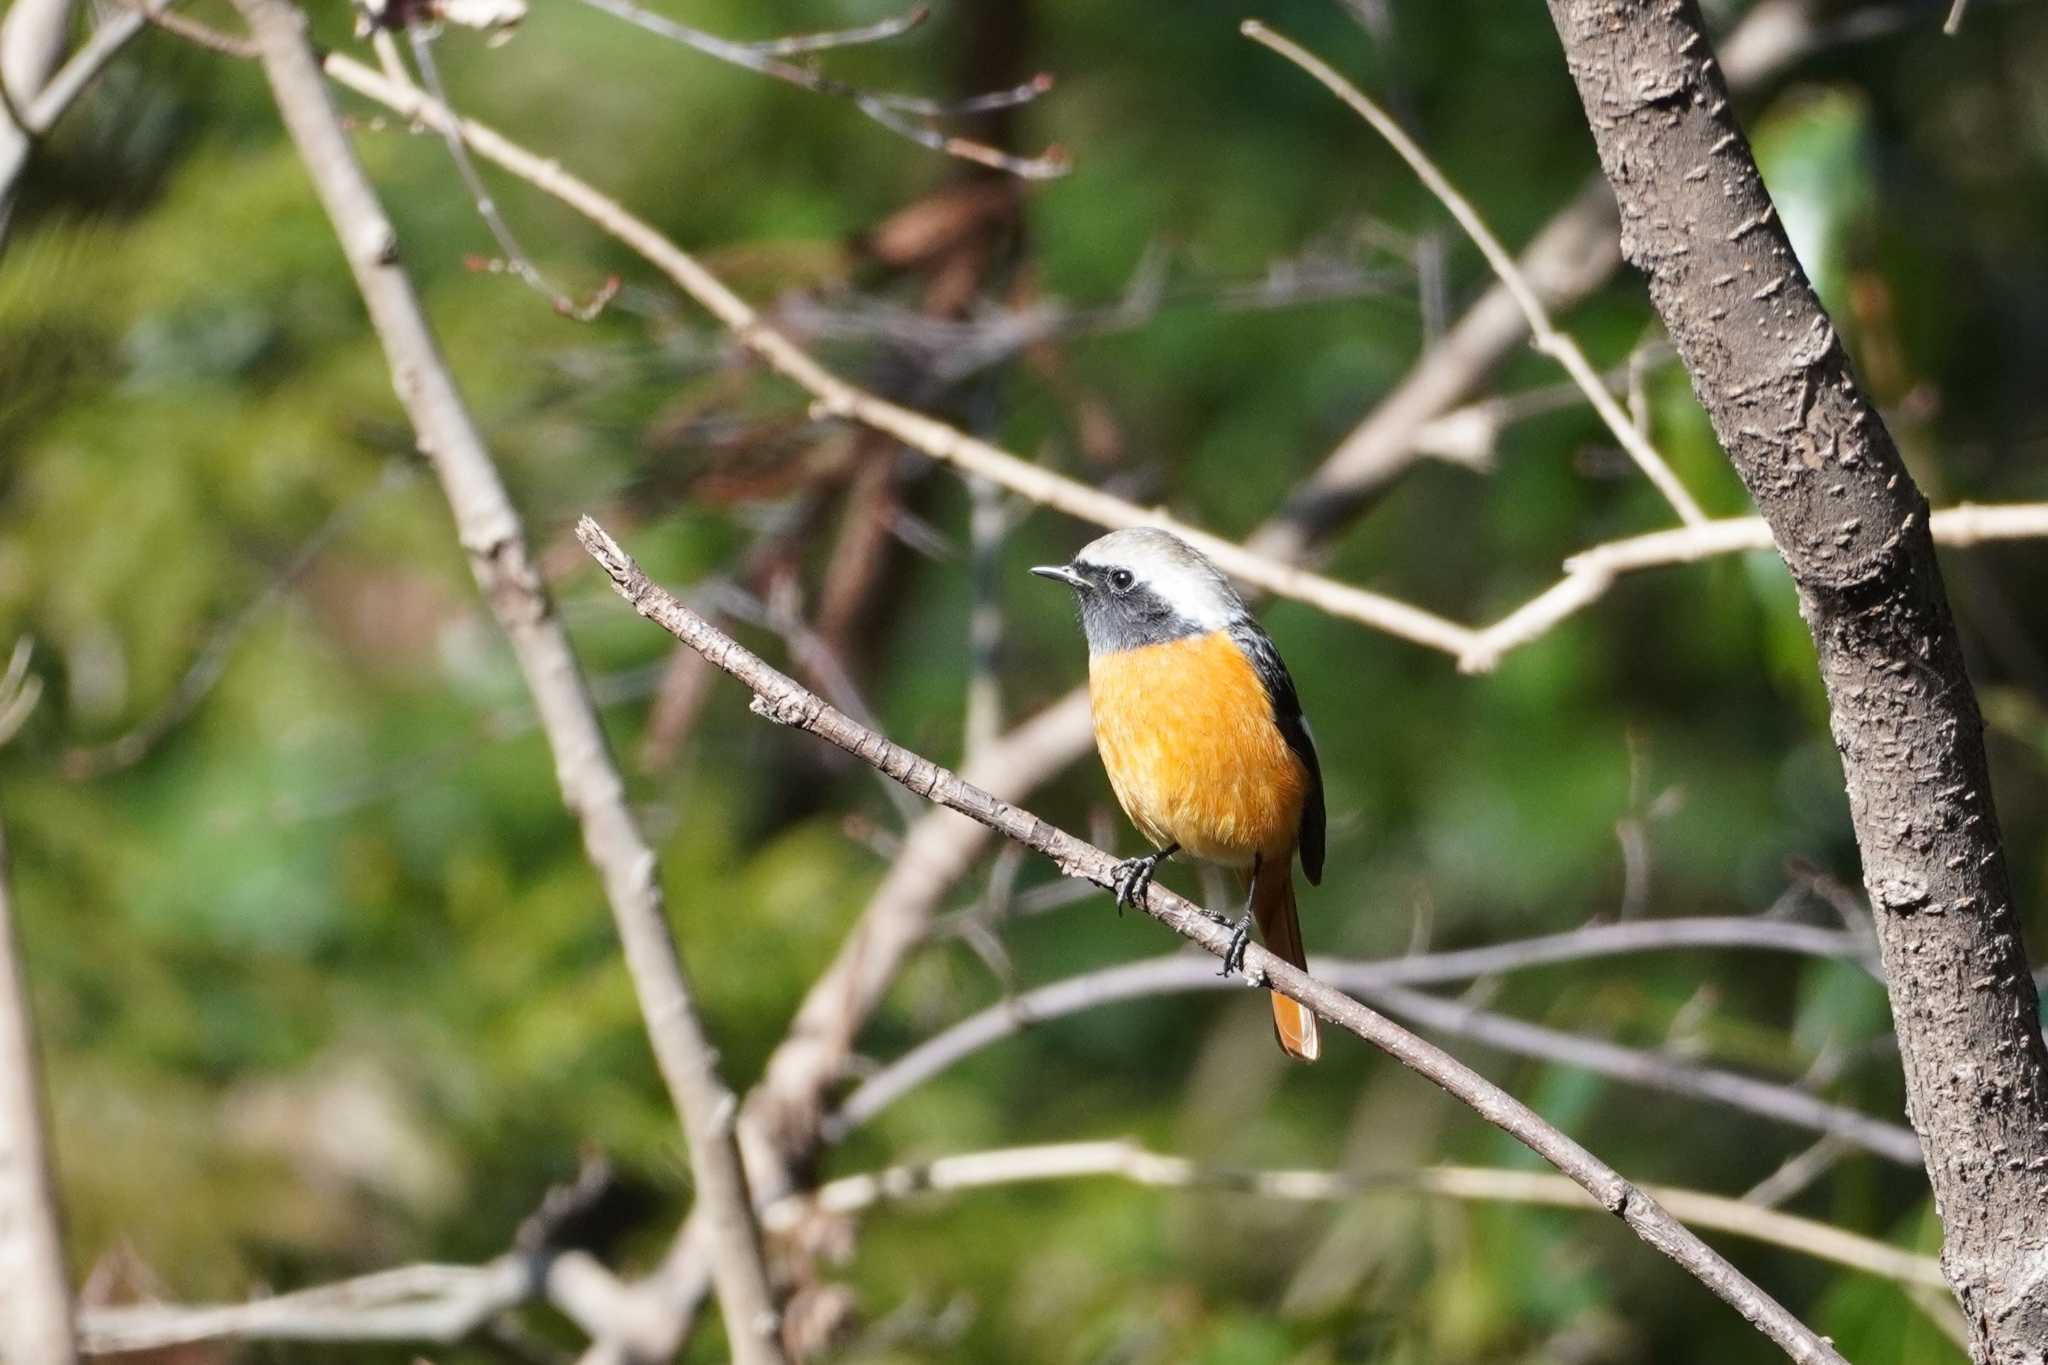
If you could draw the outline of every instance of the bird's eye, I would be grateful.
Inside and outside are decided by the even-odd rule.
[[[1111,571],[1108,577],[1108,581],[1113,590],[1119,592],[1126,592],[1134,585],[1134,575],[1127,569],[1118,568]]]

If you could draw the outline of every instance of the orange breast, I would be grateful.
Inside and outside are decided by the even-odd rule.
[[[1226,634],[1215,633],[1091,657],[1090,690],[1096,738],[1105,768],[1124,811],[1156,847],[1177,843],[1196,857],[1232,867],[1247,867],[1259,853],[1269,861],[1288,857],[1296,842],[1308,775],[1272,719],[1271,702],[1249,661]]]

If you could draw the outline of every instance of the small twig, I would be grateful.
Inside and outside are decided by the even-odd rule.
[[[1953,37],[1960,32],[1969,0],[1954,0],[1942,27],[1944,35]]]
[[[1056,147],[1035,158],[1016,157],[981,143],[912,121],[916,118],[933,118],[980,113],[1027,103],[1052,89],[1051,77],[1042,74],[1014,88],[951,103],[867,90],[784,60],[789,42],[810,42],[814,47],[796,47],[798,53],[843,44],[809,38],[753,44],[732,41],[677,22],[626,0],[583,0],[590,5],[638,27],[725,62],[819,94],[844,99],[870,119],[918,145],[1029,179],[1053,178],[1065,174],[1071,165]],[[915,25],[903,24],[880,36],[893,36]],[[871,36],[850,41],[875,41]]]
[[[143,14],[147,22],[192,43],[225,56],[241,60],[257,61],[259,54],[256,44],[248,38],[227,32],[167,9],[150,9],[139,0],[118,0]]]
[[[1336,1026],[1352,1032],[1438,1085],[1567,1174],[1650,1245],[1672,1258],[1798,1361],[1843,1365],[1837,1352],[1640,1190],[1524,1105],[1451,1056],[1256,945],[1244,957],[1245,977],[1296,999]],[[757,714],[825,739],[886,773],[928,800],[959,812],[1049,857],[1065,873],[1108,889],[1114,882],[1117,860],[858,724],[754,656],[653,583],[596,523],[585,516],[578,524],[578,536],[632,607],[753,689]],[[1145,912],[1218,957],[1230,949],[1231,930],[1206,912],[1154,882],[1144,901]]]
[[[744,45],[763,55],[779,57],[795,56],[836,48],[887,41],[918,28],[930,17],[929,5],[920,3],[900,15],[865,26],[771,39]]]
[[[1417,431],[1469,397],[1493,369],[1529,337],[1527,319],[1499,281],[1473,300],[1438,343],[1425,348],[1402,378],[1354,426],[1272,523],[1252,539],[1247,548],[1291,561],[1334,526],[1344,524],[1409,469],[1424,452],[1416,444]],[[1827,46],[1864,40],[1897,30],[1924,6],[1924,0],[1877,9],[1858,9],[1841,22],[1816,22],[1812,0],[1759,0],[1729,34],[1722,53],[1723,70],[1735,94],[1751,93],[1811,53]],[[1551,310],[1566,309],[1600,288],[1621,265],[1614,198],[1603,177],[1596,172],[1526,243],[1517,268]]]
[[[1553,324],[1544,305],[1509,253],[1437,166],[1388,114],[1326,63],[1255,19],[1240,25],[1244,35],[1300,67],[1358,113],[1395,150],[1466,231],[1527,318],[1536,347],[1562,364],[1631,458],[1688,525],[1703,523],[1707,518],[1664,459],[1635,426],[1610,393],[1576,342]]]
[[[29,132],[39,137],[47,134],[96,77],[145,25],[146,15],[136,11],[125,11],[110,18],[93,32],[91,36],[45,84],[26,109],[26,125]]]
[[[1742,1196],[1742,1202],[1761,1207],[1775,1207],[1797,1196],[1833,1167],[1853,1145],[1840,1134],[1827,1133],[1787,1160]]]
[[[621,288],[620,278],[614,275],[581,303],[553,284],[524,249],[476,167],[462,138],[445,127],[439,130],[476,209],[499,248],[501,259],[486,264],[506,270],[549,301],[556,314],[587,323],[599,316]],[[406,30],[410,47],[426,91],[443,107],[454,109],[432,52],[433,30],[417,23]],[[403,69],[391,74],[397,80]]]

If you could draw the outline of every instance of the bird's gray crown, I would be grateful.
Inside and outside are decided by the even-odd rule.
[[[1113,652],[1226,629],[1247,615],[1243,602],[1220,571],[1203,555],[1174,534],[1157,528],[1143,527],[1114,531],[1086,545],[1067,566],[1033,571],[1068,583],[1075,592],[1082,622],[1092,653]]]

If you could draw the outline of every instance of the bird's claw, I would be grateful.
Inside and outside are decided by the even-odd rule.
[[[1135,904],[1142,900],[1148,890],[1158,866],[1172,852],[1168,849],[1144,856],[1127,859],[1118,863],[1113,870],[1114,900],[1120,917],[1126,906]]]
[[[1242,970],[1244,959],[1249,944],[1252,916],[1248,913],[1235,923],[1218,976],[1227,979]]]

